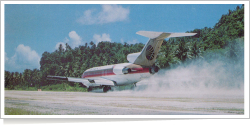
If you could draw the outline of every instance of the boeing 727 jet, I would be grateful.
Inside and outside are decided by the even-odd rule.
[[[149,38],[149,40],[142,50],[141,52],[129,54],[126,59],[130,62],[129,63],[125,63],[109,65],[91,68],[87,70],[82,74],[81,78],[68,77],[56,76],[48,76],[46,77],[50,80],[65,80],[71,82],[76,82],[81,83],[88,88],[88,91],[91,91],[97,88],[101,89],[104,92],[110,91],[112,86],[118,86],[131,84],[135,84],[145,78],[147,78],[154,74],[158,72],[159,68],[155,66],[156,58],[164,39],[167,38],[176,37],[193,36],[197,33],[173,33],[161,32],[141,31],[135,33]]]

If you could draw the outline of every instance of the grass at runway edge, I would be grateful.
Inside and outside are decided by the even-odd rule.
[[[5,107],[5,115],[55,115],[51,113],[43,113],[35,111],[31,111],[23,109],[17,108],[13,108]]]

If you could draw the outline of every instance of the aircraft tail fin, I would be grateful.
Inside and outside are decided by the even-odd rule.
[[[150,38],[146,45],[144,47],[140,54],[136,53],[134,56],[130,55],[131,57],[135,57],[137,58],[133,59],[133,63],[136,64],[146,66],[151,66],[155,63],[157,55],[159,51],[164,39],[166,38],[175,37],[193,36],[197,33],[173,33],[161,32],[143,31],[138,31],[136,34],[144,36]],[[131,62],[130,59],[129,61]]]

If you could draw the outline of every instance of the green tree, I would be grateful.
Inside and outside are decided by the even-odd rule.
[[[23,73],[23,76],[25,88],[28,88],[28,90],[31,85],[32,75],[32,71],[29,69],[25,69]]]

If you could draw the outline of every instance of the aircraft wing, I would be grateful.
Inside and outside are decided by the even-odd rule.
[[[114,82],[110,80],[106,79],[99,77],[101,78],[98,78],[94,80],[95,84],[100,85],[114,86],[115,86]]]
[[[130,54],[127,56],[127,60],[131,63],[137,64],[138,65],[147,66],[151,66],[155,63],[157,55],[159,51],[164,39],[166,38],[175,37],[193,36],[197,33],[173,33],[161,32],[143,31],[139,31],[135,34],[138,34],[149,38],[149,40],[142,50],[142,51],[138,53],[134,53]]]
[[[71,77],[55,76],[49,76],[51,75],[47,76],[47,79],[50,80],[56,80],[65,81],[74,82],[81,83],[87,87],[92,86],[100,86],[104,85],[109,86],[114,86],[114,83],[111,81],[106,79],[100,78],[93,80],[94,79],[89,79],[79,78]]]

